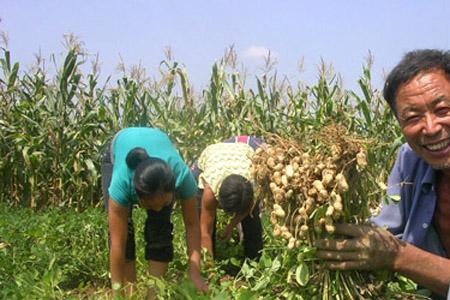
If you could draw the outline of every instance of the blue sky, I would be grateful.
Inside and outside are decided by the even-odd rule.
[[[71,1],[53,0],[26,1],[16,0],[0,0],[0,30],[9,35],[9,47],[15,61],[19,61],[23,67],[30,66],[34,60],[34,54],[40,52],[47,59],[52,52],[58,55],[64,52],[63,35],[70,32],[81,38],[90,54],[99,53],[103,77],[119,74],[116,68],[121,56],[126,65],[141,64],[150,76],[157,76],[159,62],[164,59],[164,49],[170,45],[175,59],[186,66],[191,82],[197,91],[207,84],[213,63],[221,57],[228,46],[233,45],[249,75],[249,80],[261,72],[264,57],[269,49],[276,59],[278,73],[290,79],[313,83],[318,75],[317,67],[321,60],[333,64],[335,71],[342,75],[345,87],[355,89],[357,79],[362,73],[362,67],[370,51],[374,57],[373,74],[373,87],[382,88],[384,74],[390,70],[406,51],[418,48],[431,48],[450,49],[450,6],[447,0],[407,1],[386,0],[296,1],[287,0],[271,1],[243,0],[178,1],[112,0]],[[299,73],[298,64],[303,58],[304,70]]]

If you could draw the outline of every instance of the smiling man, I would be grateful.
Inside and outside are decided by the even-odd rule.
[[[395,114],[407,142],[401,147],[395,164],[389,178],[388,187],[389,200],[401,198],[399,202],[390,201],[373,220],[373,225],[362,226],[347,224],[337,225],[337,232],[351,238],[341,240],[317,240],[318,256],[326,260],[326,264],[332,269],[360,269],[364,270],[387,269],[401,273],[433,291],[436,299],[443,299],[448,293],[450,281],[450,92],[450,52],[435,50],[418,50],[407,53],[400,63],[394,68],[387,78],[384,89],[384,96]]]

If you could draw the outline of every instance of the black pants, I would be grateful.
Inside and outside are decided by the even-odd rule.
[[[172,233],[173,229],[173,225],[170,219],[172,211],[172,205],[163,208],[161,211],[157,212],[153,210],[147,210],[147,218],[145,223],[144,238],[146,243],[145,252],[145,259],[162,262],[170,262],[173,258],[173,245],[172,243],[173,237]],[[102,190],[106,209],[108,210],[108,206],[109,194],[108,190],[112,177],[114,164],[111,160],[111,155],[110,144],[108,144],[105,152],[102,158],[101,168],[102,186]],[[136,250],[134,227],[132,216],[133,204],[128,205],[128,232],[126,244],[126,259],[132,261],[136,259]]]

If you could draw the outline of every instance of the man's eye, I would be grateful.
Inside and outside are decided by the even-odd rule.
[[[450,111],[450,107],[443,107],[439,108],[435,111],[436,115],[443,116],[447,115]]]
[[[421,117],[417,115],[414,115],[406,117],[405,121],[409,123],[412,123],[418,121],[420,118]]]

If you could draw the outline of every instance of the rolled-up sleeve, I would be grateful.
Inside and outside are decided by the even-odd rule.
[[[193,176],[189,169],[187,169],[184,175],[180,185],[177,191],[180,198],[183,200],[192,198],[197,192],[197,186],[196,181]]]

